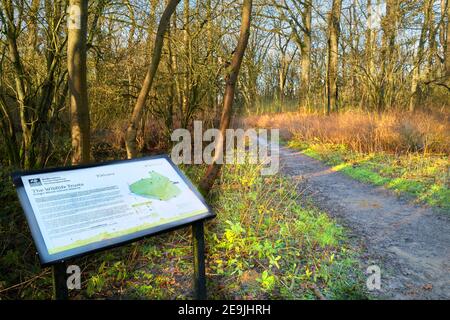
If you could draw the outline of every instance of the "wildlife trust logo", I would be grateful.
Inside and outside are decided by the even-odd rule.
[[[42,182],[41,182],[40,178],[31,178],[33,179],[28,179],[28,180],[30,187],[33,187],[42,186]]]

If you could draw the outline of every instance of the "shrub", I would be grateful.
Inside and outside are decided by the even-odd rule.
[[[244,125],[255,127],[276,128],[281,129],[281,137],[288,140],[293,136],[300,141],[342,144],[354,151],[370,153],[382,151],[396,153],[420,152],[446,154],[450,153],[450,118],[448,112],[422,113],[388,112],[381,115],[359,111],[349,111],[325,116],[320,114],[296,113],[269,114],[260,116],[251,116],[244,119]]]

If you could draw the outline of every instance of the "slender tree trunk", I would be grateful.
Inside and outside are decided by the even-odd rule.
[[[397,30],[397,26],[399,5],[398,0],[387,0],[386,5],[386,13],[383,19],[382,24],[383,33],[381,55],[381,66],[380,87],[378,96],[377,109],[379,113],[383,112],[387,106],[391,106],[392,102],[392,96],[394,83],[393,80],[395,42]]]
[[[337,83],[338,73],[338,48],[340,28],[340,20],[341,8],[342,0],[333,0],[332,7],[331,11],[329,15],[328,28],[328,55],[327,78],[327,114],[330,114],[331,111],[338,111],[338,87]]]
[[[88,0],[69,0],[68,33],[67,56],[70,97],[71,132],[72,142],[72,163],[76,164],[89,162],[90,156],[90,127],[89,112],[87,90],[86,48],[87,32]]]
[[[362,106],[366,106],[367,109],[371,109],[374,104],[372,97],[372,93],[374,90],[373,81],[376,75],[375,69],[374,56],[374,41],[376,38],[376,31],[373,26],[374,12],[374,8],[372,0],[367,0],[367,10],[368,14],[367,19],[367,29],[365,33],[366,38],[365,45],[365,52],[364,56],[366,64],[367,81],[364,81],[363,84],[365,88],[364,97],[364,103],[362,100]]]
[[[211,0],[206,0],[206,6],[207,14],[206,12],[207,24],[207,30],[208,60],[208,64],[211,68],[214,64],[213,48],[214,46],[213,32],[212,13],[212,5]],[[215,119],[217,114],[217,95],[215,83],[215,79],[211,77],[209,89],[207,95],[207,99],[208,103],[207,108],[208,112],[214,114],[211,118],[213,123]]]
[[[138,151],[136,141],[137,131],[142,114],[147,98],[149,92],[150,92],[158,67],[160,61],[164,38],[164,35],[170,22],[170,18],[177,6],[180,0],[170,0],[166,7],[160,20],[157,32],[152,55],[152,59],[147,71],[143,84],[135,105],[133,111],[127,130],[126,137],[127,158],[133,158],[137,156]]]
[[[310,105],[310,95],[311,53],[311,46],[312,40],[311,31],[312,9],[312,0],[308,0],[304,6],[304,10],[302,13],[302,18],[304,27],[303,38],[302,46],[300,47],[301,51],[301,60],[300,64],[301,68],[300,91],[299,98],[300,96],[300,109],[305,110],[309,109]]]
[[[169,86],[168,102],[166,115],[165,119],[166,129],[166,133],[165,133],[167,140],[169,146],[171,144],[170,135],[173,129],[174,111],[174,104],[176,104],[176,84],[174,80]],[[165,44],[168,55],[167,64],[167,68],[171,74],[176,74],[176,64],[172,63],[175,61],[173,52],[172,48],[172,44],[170,40],[168,40]],[[169,22],[169,26],[167,28],[167,37],[171,40],[171,27]]]
[[[174,72],[174,78],[176,93],[176,106],[178,117],[179,122],[180,120],[179,126],[181,126],[182,110],[182,101],[183,95],[182,88],[182,84],[180,80],[180,76],[178,72]],[[174,70],[179,70],[178,56],[177,53],[176,47],[173,47],[171,59],[172,63],[172,66]],[[172,23],[171,21],[173,33],[174,35],[177,29],[177,13],[175,10],[171,17]]]
[[[128,55],[126,59],[126,65],[128,81],[128,104],[131,109],[134,101],[133,96],[133,90],[134,88],[133,83],[134,77],[134,73],[132,69],[133,65],[135,62],[135,55]],[[128,50],[133,50],[135,42],[134,40],[134,36],[136,29],[136,21],[134,9],[129,0],[126,3],[130,15],[131,23],[128,34]]]
[[[357,31],[359,22],[355,4],[352,4],[349,10],[350,20],[350,29],[349,27],[350,35],[350,51],[349,56],[350,64],[349,68],[350,72],[350,90],[349,95],[352,108],[357,104],[359,97],[358,92],[360,89],[360,87],[357,76],[358,75],[358,71],[356,67],[357,63],[357,56],[359,52],[358,48],[360,40],[360,36]],[[359,90],[355,89],[358,88]]]
[[[183,7],[184,5],[183,18],[183,22],[184,26],[183,37],[185,65],[185,69],[183,85],[182,110],[182,128],[187,126],[190,102],[191,86],[191,59],[191,50],[190,29],[189,25],[190,5],[190,0],[184,0]]]
[[[288,63],[286,51],[287,49],[288,44],[287,42],[285,46],[280,46],[281,52],[280,67],[278,71],[278,79],[279,77],[278,86],[278,98],[279,106],[278,110],[279,112],[283,112],[285,99],[285,85],[287,76],[288,68]],[[251,97],[252,100],[255,97]]]
[[[445,61],[446,39],[446,34],[448,22],[446,25],[447,7],[448,1],[446,0],[440,0],[440,5],[441,23],[438,30],[439,34],[439,42],[443,49],[443,56],[441,60],[441,63],[440,76],[445,75],[445,71],[444,69],[445,65]]]
[[[421,30],[416,57],[415,56],[414,62],[414,66],[411,84],[410,98],[409,105],[409,111],[412,112],[416,111],[417,106],[420,101],[421,97],[420,78],[421,80],[421,66],[424,59],[425,44],[428,22],[430,15],[430,10],[432,10],[432,0],[424,0],[423,7],[424,21]]]
[[[226,82],[223,103],[223,107],[220,125],[221,136],[216,147],[213,162],[208,168],[203,178],[200,183],[200,190],[204,193],[208,193],[212,187],[221,169],[221,164],[217,164],[217,160],[223,157],[224,151],[224,146],[226,130],[230,124],[234,97],[236,84],[240,68],[248,41],[250,32],[250,28],[252,5],[252,0],[244,0],[242,8],[242,13],[240,35],[236,49],[233,54],[231,63],[228,68],[228,72],[226,76]]]
[[[424,70],[424,78],[427,82],[437,78],[437,72],[440,70],[437,67],[436,59],[437,55],[437,42],[436,38],[438,29],[435,22],[435,15],[433,7],[435,0],[432,0],[430,6],[429,14],[428,23],[426,27],[428,36],[427,35],[428,48],[427,59]],[[425,98],[432,94],[433,88],[430,84],[423,87],[423,93],[422,97]]]
[[[0,131],[1,135],[4,139],[7,151],[10,164],[11,165],[16,168],[20,168],[20,153],[19,147],[17,143],[17,135],[16,130],[14,126],[13,117],[8,107],[5,99],[1,91],[0,93],[0,114],[2,115],[0,118]]]
[[[40,0],[32,0],[30,8],[30,12],[28,18],[29,25],[28,38],[28,45],[30,50],[32,51],[36,50],[37,46],[38,27],[37,20],[37,16],[39,9],[40,4]]]
[[[446,78],[447,83],[450,83],[450,0],[447,0],[447,22],[446,29],[447,27],[446,38],[446,42],[444,45],[444,53],[445,73],[447,80]]]
[[[429,50],[428,59],[427,72],[428,76],[426,77],[434,77],[434,72],[436,69],[434,68],[436,55],[437,51],[437,43],[436,38],[438,29],[435,26],[435,16],[434,11],[431,7],[429,21],[427,28],[428,28],[428,38]]]
[[[34,166],[35,158],[32,136],[32,131],[35,121],[30,121],[29,116],[30,112],[33,108],[30,106],[30,102],[27,98],[27,88],[26,75],[18,48],[17,39],[19,31],[14,22],[15,16],[15,7],[12,1],[3,0],[2,5],[4,9],[6,34],[9,56],[14,74],[16,97],[19,110],[19,115],[22,133],[20,152],[21,161],[25,169],[28,169]]]
[[[284,63],[285,65],[285,59],[284,55],[281,59],[281,65],[279,71],[279,86],[278,90],[279,100],[279,106],[278,110],[279,112],[283,112],[284,101],[285,93],[285,79],[286,77],[284,67],[285,69]]]

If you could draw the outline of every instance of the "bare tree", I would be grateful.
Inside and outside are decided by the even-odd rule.
[[[184,58],[186,62],[185,65],[184,76],[183,80],[182,103],[182,109],[183,120],[182,127],[186,127],[188,118],[187,115],[189,111],[191,101],[190,97],[191,93],[191,81],[192,77],[191,73],[192,61],[192,54],[190,28],[189,26],[190,22],[190,0],[184,0],[183,7],[183,20],[184,28],[183,32]]]
[[[40,2],[34,0],[31,7],[23,2],[16,2],[9,0],[0,0],[0,130],[7,146],[8,157],[11,164],[17,167],[28,168],[44,166],[51,152],[53,127],[59,110],[64,106],[67,90],[67,78],[66,69],[62,64],[63,52],[67,42],[67,38],[63,31],[64,7],[59,1],[53,3],[47,2],[37,20],[37,8]],[[25,21],[32,34],[23,32]],[[33,46],[36,38],[39,33],[39,47]]]
[[[304,10],[302,11],[303,33],[303,41],[301,47],[301,69],[300,90],[299,88],[300,96],[300,108],[304,110],[308,109],[310,106],[310,91],[311,61],[312,32],[311,28],[312,12],[312,0],[307,0],[304,4]]]
[[[299,76],[300,80],[299,91],[299,108],[304,109],[308,108],[310,104],[310,87],[311,83],[310,79],[311,71],[311,58],[312,36],[311,21],[312,23],[312,0],[302,1],[304,0],[292,0],[288,4],[286,0],[283,0],[281,6],[277,0],[272,0],[275,7],[280,14],[280,18],[288,23],[291,29],[291,36],[300,51],[300,61]],[[302,19],[299,19],[299,14]]]
[[[446,28],[447,28],[446,36],[446,40],[445,44],[443,41],[444,48],[445,70],[445,74],[447,78],[447,82],[448,82],[450,87],[450,1],[448,0],[447,1],[447,14],[446,12],[447,20],[447,24]],[[443,15],[445,11],[443,9]]]
[[[71,131],[72,143],[72,163],[75,164],[89,162],[90,156],[90,123],[87,88],[87,69],[86,65],[87,49],[86,45],[87,41],[87,30],[88,4],[88,0],[69,0],[68,33],[67,57],[70,97]]]
[[[411,89],[409,105],[409,111],[414,112],[418,103],[421,99],[421,90],[422,64],[424,60],[425,52],[425,45],[431,11],[433,10],[433,0],[424,0],[422,7],[424,17],[418,42],[417,52],[414,59],[413,71],[412,72]]]
[[[137,131],[142,114],[148,95],[150,91],[160,62],[164,39],[164,35],[169,25],[171,16],[175,10],[180,0],[170,0],[165,9],[160,20],[157,32],[152,55],[152,59],[147,71],[144,81],[135,105],[133,111],[127,130],[126,137],[126,145],[128,158],[136,157],[138,152],[136,142]]]
[[[386,13],[382,21],[382,26],[383,32],[381,54],[381,70],[380,81],[377,105],[377,109],[380,113],[385,110],[386,105],[390,105],[392,102],[391,98],[393,91],[393,77],[395,44],[398,25],[399,7],[399,0],[386,0]]]
[[[337,83],[338,71],[338,45],[340,29],[340,20],[341,8],[342,0],[333,0],[331,10],[329,14],[328,27],[328,54],[327,77],[327,111],[328,115],[332,110],[338,111],[338,87]]]
[[[224,143],[226,131],[230,124],[236,84],[240,68],[248,41],[250,32],[250,28],[252,5],[252,0],[244,0],[242,8],[242,13],[240,33],[237,45],[232,57],[231,63],[227,69],[225,89],[223,103],[223,107],[220,125],[220,130],[221,134],[218,143],[216,144],[215,155],[212,163],[208,168],[204,176],[199,185],[200,189],[203,193],[208,193],[212,187],[219,173],[222,165],[217,163],[218,159],[222,158],[224,151]]]

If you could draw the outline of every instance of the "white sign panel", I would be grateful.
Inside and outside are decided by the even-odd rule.
[[[147,158],[76,168],[58,169],[54,171],[20,175],[21,188],[18,187],[18,192],[38,248],[43,263],[53,261],[52,256],[61,258],[76,255],[158,232],[195,221],[213,215],[198,192],[176,166],[166,156],[154,158]],[[26,197],[20,191],[23,187]]]

